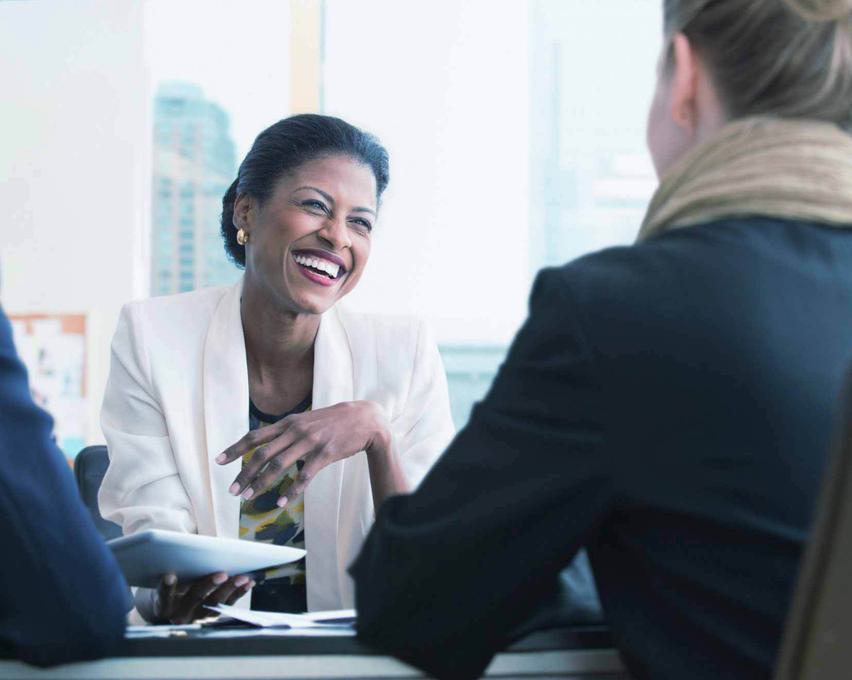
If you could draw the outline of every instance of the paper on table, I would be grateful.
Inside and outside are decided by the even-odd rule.
[[[252,610],[221,604],[207,607],[216,612],[259,627],[287,627],[296,629],[317,628],[324,629],[338,627],[351,627],[355,620],[355,610],[346,610],[322,612],[315,612],[307,614],[293,614]]]
[[[142,625],[131,625],[126,627],[125,634],[125,638],[170,637],[179,634],[184,634],[188,631],[197,631],[202,629],[201,623],[193,623],[191,624]]]
[[[264,628],[255,627],[240,629],[209,629],[204,632],[204,639],[218,638],[263,637],[354,637],[356,633],[355,628],[339,626],[322,626],[324,627],[300,628],[268,627]]]
[[[317,623],[330,624],[354,624],[356,620],[356,609],[344,609],[342,610],[333,610],[310,612],[300,615]]]

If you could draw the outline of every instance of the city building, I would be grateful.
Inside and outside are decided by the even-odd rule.
[[[230,120],[226,111],[217,104],[206,99],[198,86],[188,83],[172,82],[160,85],[155,96],[154,123],[151,276],[152,295],[160,295],[188,291],[198,288],[230,283],[238,278],[240,271],[226,258],[220,234],[221,199],[236,175],[235,147],[230,132]]]

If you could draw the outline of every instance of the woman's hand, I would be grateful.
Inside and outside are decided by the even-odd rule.
[[[244,454],[256,449],[250,460],[242,469],[229,489],[229,493],[249,499],[262,493],[271,487],[289,467],[301,459],[305,462],[296,480],[287,493],[278,500],[279,507],[284,507],[289,499],[299,496],[313,477],[324,467],[365,450],[369,458],[392,462],[392,439],[388,423],[378,405],[369,401],[354,401],[289,416],[273,424],[250,432],[218,457],[215,462],[223,465],[241,459]]]
[[[205,606],[209,605],[223,604],[232,605],[249,591],[254,586],[254,582],[248,575],[240,575],[229,579],[227,574],[219,572],[203,577],[189,583],[178,585],[175,574],[167,574],[163,576],[155,594],[153,605],[153,614],[156,621],[165,621],[175,624],[186,624],[201,618],[217,614]]]

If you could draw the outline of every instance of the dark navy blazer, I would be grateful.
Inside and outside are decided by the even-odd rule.
[[[0,655],[42,665],[99,657],[115,651],[122,640],[127,606],[127,587],[116,563],[100,537],[81,502],[68,464],[52,438],[52,419],[34,404],[29,393],[26,371],[15,352],[10,323],[0,309],[0,546]]]
[[[530,311],[489,393],[415,494],[386,501],[354,567],[361,638],[445,679],[478,676],[515,626],[553,593],[557,574],[581,546],[587,547],[608,621],[630,671],[637,679],[768,678],[771,674],[830,443],[839,390],[852,354],[852,230],[756,218],[724,221],[670,232],[637,246],[606,250],[539,274],[531,298]]]

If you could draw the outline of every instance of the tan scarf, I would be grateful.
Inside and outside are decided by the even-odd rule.
[[[755,117],[729,123],[712,139],[686,155],[663,179],[651,202],[637,239],[640,242],[669,230],[725,218],[749,216],[763,216],[817,222],[840,228],[852,228],[852,136],[833,124],[814,121],[773,119]]]

